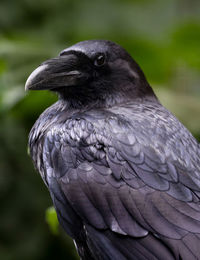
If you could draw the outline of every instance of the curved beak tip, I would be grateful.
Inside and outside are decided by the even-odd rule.
[[[39,74],[41,74],[41,72],[45,70],[48,66],[47,64],[43,65],[42,65],[35,69],[29,76],[25,84],[25,91],[32,90],[36,89],[36,85],[38,82]]]

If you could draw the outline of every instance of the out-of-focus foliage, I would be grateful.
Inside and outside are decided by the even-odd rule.
[[[45,209],[52,204],[48,192],[39,175],[34,170],[30,159],[27,154],[27,137],[31,127],[41,112],[56,100],[55,95],[43,91],[28,93],[24,93],[24,83],[29,74],[43,61],[58,54],[60,50],[81,40],[92,39],[109,39],[115,41],[125,47],[140,65],[163,104],[173,112],[192,132],[196,137],[200,138],[200,122],[199,118],[200,104],[200,0],[110,0],[94,1],[86,0],[42,0],[38,1],[28,0],[1,0],[0,5],[0,118],[1,122],[0,131],[0,197],[1,203],[0,226],[0,259],[8,260],[39,259],[78,259],[71,241],[60,229],[58,235],[54,235],[56,226],[54,222],[55,217],[50,210],[45,221]],[[53,220],[53,233],[48,225],[52,226]]]
[[[46,220],[49,225],[50,229],[51,229],[52,233],[57,234],[58,234],[58,225],[59,225],[55,209],[52,205],[52,207],[49,207],[46,211]]]

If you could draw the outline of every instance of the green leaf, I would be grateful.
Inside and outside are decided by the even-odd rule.
[[[46,210],[46,214],[45,217],[46,221],[48,224],[51,231],[54,235],[57,235],[58,233],[58,229],[59,223],[58,221],[56,212],[54,207],[52,206],[50,207]]]

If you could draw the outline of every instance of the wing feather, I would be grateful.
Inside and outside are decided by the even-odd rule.
[[[66,125],[57,127],[46,137],[44,149],[46,169],[50,172],[54,172],[53,176],[57,176],[57,180],[62,191],[79,217],[87,224],[103,232],[109,230],[122,235],[134,238],[144,238],[149,236],[169,243],[172,249],[174,244],[170,241],[180,240],[185,246],[178,244],[179,248],[183,247],[187,255],[191,254],[187,248],[189,237],[196,242],[198,237],[191,234],[200,234],[200,212],[199,203],[200,181],[199,175],[192,165],[193,160],[197,160],[193,152],[186,157],[188,162],[184,163],[184,144],[175,144],[174,137],[167,144],[166,133],[162,135],[162,131],[167,131],[163,125],[159,135],[154,134],[151,140],[147,134],[138,134],[139,124],[128,126],[120,121],[120,117],[112,118],[112,123],[104,119],[104,117],[92,115],[78,120],[72,119]],[[138,256],[141,252],[141,244],[138,244]]]

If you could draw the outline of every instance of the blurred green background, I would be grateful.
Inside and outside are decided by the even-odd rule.
[[[39,175],[34,170],[30,159],[27,154],[27,138],[31,127],[41,112],[57,99],[55,95],[43,91],[27,93],[24,92],[24,84],[27,77],[42,61],[55,56],[63,49],[79,41],[89,39],[107,39],[115,41],[125,47],[140,65],[161,101],[170,110],[190,129],[195,137],[200,139],[200,122],[199,118],[200,106],[200,0],[120,0],[102,1],[60,0],[42,0],[38,1],[28,0],[1,0],[0,7],[0,137],[0,260],[77,259],[73,244],[61,229],[50,228],[47,221],[53,212],[49,210],[46,218],[46,209],[52,205],[48,192]]]

